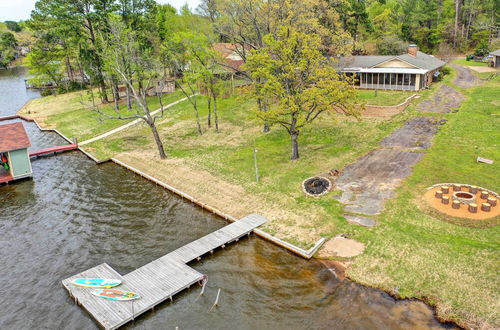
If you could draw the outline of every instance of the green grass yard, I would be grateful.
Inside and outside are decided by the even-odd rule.
[[[458,65],[467,66],[482,66],[487,67],[488,65],[488,63],[482,62],[477,62],[472,60],[468,61],[465,59],[455,59],[451,61],[451,62]]]
[[[368,105],[388,106],[392,106],[397,105],[402,103],[409,97],[414,94],[419,92],[413,91],[386,91],[380,90],[376,91],[372,90],[359,90],[359,96],[360,100],[365,101]]]
[[[125,124],[131,120],[110,119],[92,110],[90,104],[89,97],[86,92],[75,92],[66,94],[51,96],[33,100],[20,110],[20,114],[27,115],[37,118],[46,126],[57,128],[63,134],[71,138],[75,137],[80,141],[84,141],[90,138],[97,136],[110,130]],[[173,93],[162,96],[162,103],[166,105],[175,101],[183,97],[180,91]],[[105,105],[99,105],[100,111],[108,115],[116,115],[113,102]],[[124,116],[135,114],[136,105],[135,104],[132,111],[128,111],[124,97],[120,104],[120,114]],[[158,97],[148,97],[148,104],[152,112],[160,107]]]
[[[423,113],[416,110],[416,103],[429,98],[443,84],[451,84],[455,76],[454,72],[442,81],[421,92],[422,96],[401,113],[389,119],[364,118],[360,121],[335,114],[326,115],[302,132],[299,141],[301,160],[290,162],[290,139],[282,129],[275,126],[269,134],[262,134],[262,127],[250,110],[256,106],[253,100],[241,95],[222,100],[219,104],[221,133],[206,128],[206,99],[198,96],[204,130],[203,136],[197,136],[193,109],[187,101],[170,108],[164,119],[159,122],[159,129],[170,159],[160,162],[148,127],[140,125],[88,145],[88,150],[101,158],[114,156],[195,196],[209,204],[235,216],[245,215],[255,211],[267,216],[272,220],[265,230],[302,247],[310,247],[320,236],[330,238],[343,232],[366,244],[366,251],[354,260],[348,271],[350,277],[364,284],[385,289],[402,297],[422,298],[437,306],[439,316],[469,326],[499,326],[498,303],[497,252],[500,246],[498,220],[472,225],[430,213],[420,199],[426,187],[436,183],[447,182],[469,183],[500,191],[497,177],[499,157],[498,145],[500,128],[498,118],[500,79],[485,81],[483,85],[462,91],[467,97],[458,113],[443,114]],[[343,206],[331,198],[334,192],[319,198],[306,197],[299,186],[306,177],[323,173],[333,168],[342,168],[378,146],[379,141],[413,117],[422,115],[448,119],[447,123],[436,136],[433,145],[399,189],[395,198],[387,203],[385,211],[375,218],[379,224],[371,229],[348,224],[342,216]],[[38,100],[38,117],[47,114],[46,122],[52,123],[72,137],[75,132],[90,137],[106,130],[88,126],[103,124],[80,109],[69,111],[70,105],[51,115],[48,111],[59,104],[58,98]],[[255,182],[253,148],[257,149],[260,183]],[[493,165],[479,164],[474,161],[477,155],[496,160]],[[397,92],[379,92],[377,96],[393,101]],[[361,91],[361,98],[369,101],[374,91]],[[402,92],[398,97],[407,98]]]

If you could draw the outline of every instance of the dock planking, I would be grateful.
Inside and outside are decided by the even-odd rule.
[[[67,289],[71,297],[80,305],[105,329],[115,329],[133,320],[138,316],[166,300],[171,299],[176,294],[203,280],[205,276],[185,264],[222,246],[229,244],[250,233],[268,220],[264,217],[256,214],[252,214],[181,247],[123,276],[118,273],[105,263],[68,278],[62,281],[63,286]],[[119,279],[123,282],[118,288],[122,290],[137,292],[142,298],[131,301],[111,301],[91,295],[92,289],[75,286],[70,283],[73,279],[80,277],[105,278]]]

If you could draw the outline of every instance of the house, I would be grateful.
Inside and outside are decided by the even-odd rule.
[[[434,77],[439,76],[439,71],[446,63],[432,56],[419,51],[417,46],[413,44],[408,46],[407,54],[392,56],[354,56],[340,59],[339,63],[336,64],[342,72],[357,78],[355,83],[359,88],[370,89],[403,90],[419,90],[428,86],[432,83]]]
[[[490,53],[491,56],[493,56],[493,67],[498,68],[500,68],[500,49],[499,49],[495,51]]]
[[[248,50],[246,46],[245,49],[241,46],[237,44],[231,43],[214,43],[213,46],[214,50],[218,52],[224,63],[219,63],[223,66],[227,72],[233,73],[237,72],[241,72],[241,66],[244,62],[241,54]]]
[[[0,183],[4,183],[32,176],[32,169],[28,149],[31,145],[30,141],[23,125],[21,122],[17,122],[9,124],[0,125]]]

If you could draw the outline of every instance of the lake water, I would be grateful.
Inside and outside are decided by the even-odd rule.
[[[96,325],[89,315],[72,301],[61,283],[62,279],[105,262],[123,275],[189,242],[224,226],[225,222],[136,175],[114,164],[95,165],[78,151],[33,161],[34,179],[0,187],[0,329],[97,329]],[[200,287],[194,287],[174,297],[174,303],[165,303],[125,327],[132,329],[256,329],[371,329],[446,328],[452,327],[435,321],[432,309],[420,302],[393,300],[388,294],[347,281],[340,281],[319,262],[304,260],[264,240],[252,236],[215,253],[190,266],[209,277],[205,295],[198,298]],[[0,70],[0,116],[13,114],[30,98],[38,97],[38,93],[24,90],[25,68]],[[63,140],[53,133],[39,132],[33,123],[24,123],[32,141],[33,149],[64,144]],[[218,288],[222,289],[219,306],[210,312]]]

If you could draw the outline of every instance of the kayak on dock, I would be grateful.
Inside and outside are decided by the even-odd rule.
[[[125,301],[138,299],[141,297],[137,293],[129,291],[124,291],[116,289],[99,289],[97,290],[92,291],[93,295],[106,299],[116,301]]]
[[[90,278],[75,278],[70,282],[74,285],[83,287],[96,288],[110,288],[115,287],[121,284],[121,280],[112,279]]]

